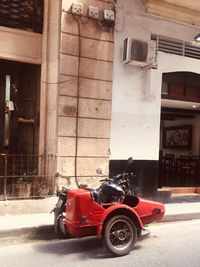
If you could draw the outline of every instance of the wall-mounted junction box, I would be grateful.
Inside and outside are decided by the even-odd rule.
[[[72,14],[79,15],[83,15],[83,4],[81,3],[72,3]]]
[[[91,18],[95,19],[99,19],[99,9],[100,8],[96,7],[90,5],[88,11],[88,16]]]
[[[115,20],[115,16],[114,11],[109,9],[105,9],[104,12],[104,20],[113,21]]]

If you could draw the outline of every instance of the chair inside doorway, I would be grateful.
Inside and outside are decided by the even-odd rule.
[[[160,157],[159,177],[160,183],[161,186],[178,187],[198,187],[200,184],[200,156],[183,156],[177,157],[175,158],[174,154],[166,154]]]

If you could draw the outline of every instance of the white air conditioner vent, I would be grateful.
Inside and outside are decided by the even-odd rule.
[[[151,66],[155,65],[155,52],[156,46],[154,42],[148,42],[140,40],[126,38],[124,39],[123,48],[123,63],[126,64],[131,64],[137,66],[143,67],[147,66]]]
[[[200,44],[196,42],[197,43],[191,42],[187,42],[180,40],[163,36],[152,34],[151,37],[152,40],[156,42],[157,46],[157,50],[166,53],[168,53],[182,56],[189,57],[197,59],[200,59]]]

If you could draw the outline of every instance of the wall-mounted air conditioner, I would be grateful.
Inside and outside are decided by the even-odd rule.
[[[123,64],[131,64],[137,66],[143,67],[150,66],[155,68],[156,50],[156,45],[154,42],[148,41],[150,42],[145,41],[128,38],[125,38],[123,44]]]

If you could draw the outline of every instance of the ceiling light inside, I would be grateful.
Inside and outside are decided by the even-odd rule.
[[[198,34],[194,37],[194,38],[196,42],[200,42],[200,33]]]

